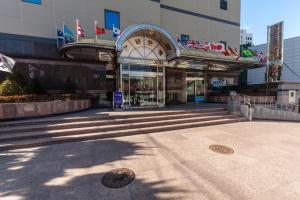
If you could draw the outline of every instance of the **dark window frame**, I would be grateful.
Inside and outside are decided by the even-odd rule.
[[[228,10],[228,0],[220,0],[220,9],[224,10]]]
[[[190,39],[190,35],[186,34],[181,34],[181,37],[180,38],[181,42],[185,43]],[[184,36],[185,37],[189,38],[187,40],[183,40]]]
[[[109,28],[107,22],[106,14],[107,12],[114,13],[118,15],[118,19],[119,23],[118,26],[114,26],[119,29],[120,29],[120,23],[121,25],[120,16],[120,12],[118,11],[116,11],[108,9],[104,9],[104,17],[105,25],[105,29],[109,30],[113,30],[113,28]]]

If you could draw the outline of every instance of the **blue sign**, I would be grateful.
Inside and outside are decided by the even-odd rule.
[[[116,91],[118,92],[114,92],[114,107],[117,108],[122,108],[122,92]]]

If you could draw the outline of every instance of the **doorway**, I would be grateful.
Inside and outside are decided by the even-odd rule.
[[[205,100],[205,90],[203,73],[199,72],[188,72],[187,75],[186,82],[187,80],[186,88],[187,86],[186,92],[187,90],[187,101],[188,103],[195,102],[204,102]]]
[[[154,66],[135,65],[125,64],[121,64],[121,88],[123,95],[124,108],[147,107],[163,107],[165,104],[165,94],[164,67]]]

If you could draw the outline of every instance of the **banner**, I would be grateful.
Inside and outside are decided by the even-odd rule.
[[[268,27],[268,47],[267,64],[269,81],[274,82],[279,81],[281,77],[281,73],[283,62],[283,28],[284,22],[280,22],[278,23]]]

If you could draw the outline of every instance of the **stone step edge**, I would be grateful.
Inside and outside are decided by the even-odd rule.
[[[166,115],[172,115],[188,113],[204,113],[215,112],[226,111],[225,108],[215,108],[211,109],[191,110],[170,111],[162,111],[154,112],[139,114],[131,114],[128,111],[128,115],[124,114],[118,115],[108,115],[104,113],[97,116],[77,117],[73,117],[60,119],[60,118],[47,119],[39,120],[35,119],[31,120],[27,120],[23,121],[23,120],[19,121],[1,122],[0,120],[0,127],[2,128],[4,127],[21,126],[33,124],[44,124],[55,123],[64,121],[65,122],[73,122],[95,120],[106,118],[112,118],[116,119],[140,117],[147,116],[151,117]]]
[[[74,135],[86,134],[87,133],[102,132],[122,130],[127,130],[146,127],[151,127],[171,125],[175,123],[176,124],[182,124],[192,122],[203,122],[222,119],[228,119],[236,117],[233,115],[227,115],[225,116],[220,116],[198,117],[194,117],[182,119],[170,120],[166,120],[158,122],[157,121],[132,123],[123,124],[119,125],[111,125],[100,127],[94,126],[96,127],[89,127],[69,129],[62,129],[51,132],[43,133],[45,132],[30,132],[11,134],[0,135],[0,143],[10,142],[11,141],[18,140],[35,139],[59,136]]]
[[[178,115],[170,115],[154,117],[131,118],[127,119],[116,119],[110,120],[88,121],[67,123],[53,124],[48,125],[44,124],[19,127],[21,126],[5,128],[0,130],[0,136],[2,135],[11,134],[12,132],[16,133],[20,133],[38,131],[65,129],[68,129],[74,127],[83,127],[101,125],[110,125],[118,123],[123,124],[127,123],[131,123],[135,121],[139,122],[156,121],[172,119],[178,119],[181,117],[205,117],[216,116],[223,115],[221,116],[228,115],[229,114],[225,111],[221,112],[203,113],[194,113]]]
[[[209,126],[227,124],[241,122],[246,120],[241,118],[237,119],[219,120],[206,122],[204,123],[182,124],[178,126],[172,126],[156,128],[148,129],[143,129],[128,131],[125,130],[121,132],[110,133],[108,132],[100,134],[98,133],[82,135],[79,137],[72,137],[74,138],[66,137],[68,138],[64,137],[42,139],[37,141],[38,140],[30,140],[24,143],[19,142],[17,143],[12,143],[4,145],[0,145],[0,151],[4,151],[11,150],[36,147],[65,143],[76,142],[92,140],[105,139],[121,137],[128,136],[143,134],[148,134],[158,132],[186,129],[193,128]]]

